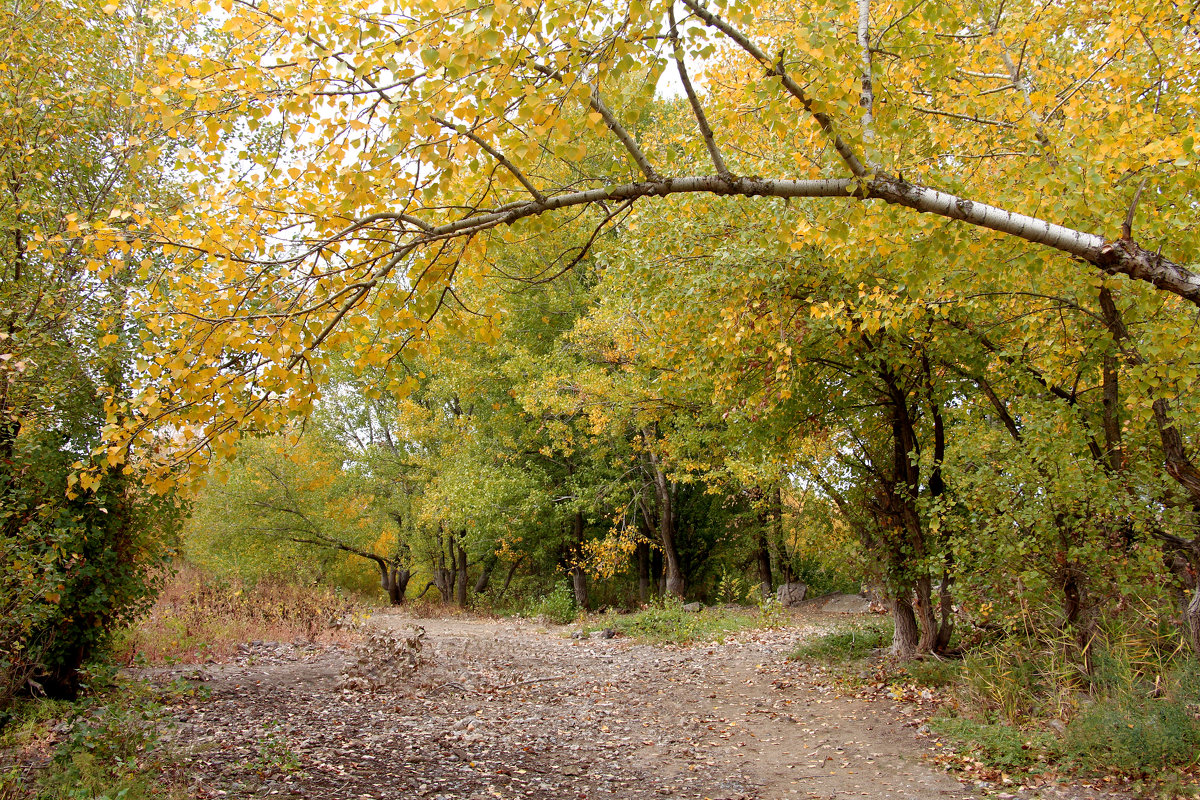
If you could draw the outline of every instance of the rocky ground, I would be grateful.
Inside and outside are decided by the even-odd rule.
[[[801,617],[785,629],[741,633],[720,644],[681,647],[638,644],[624,638],[570,638],[571,630],[522,621],[467,618],[415,619],[399,614],[376,615],[362,644],[353,650],[255,642],[230,664],[183,667],[156,674],[157,681],[192,676],[204,688],[194,696],[180,695],[171,709],[175,724],[168,734],[181,758],[175,766],[195,797],[430,798],[482,800],[486,798],[724,798],[923,798],[1014,797],[1003,786],[961,782],[937,766],[935,742],[921,733],[921,707],[879,698],[869,701],[841,696],[804,666],[786,661],[797,640],[830,625],[821,613]],[[1045,796],[1086,797],[1084,789],[1040,789]]]

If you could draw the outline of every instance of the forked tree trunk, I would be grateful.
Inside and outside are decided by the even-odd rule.
[[[381,570],[381,587],[387,595],[391,605],[403,605],[406,589],[411,577],[411,571],[395,564],[389,564],[381,559],[378,563]]]
[[[660,546],[664,561],[665,573],[665,591],[680,598],[684,596],[685,582],[676,540],[676,518],[674,506],[674,485],[663,472],[659,457],[649,448],[646,453],[649,471],[657,503],[658,516],[657,523]],[[643,432],[644,438],[648,444],[650,440],[650,432]]]

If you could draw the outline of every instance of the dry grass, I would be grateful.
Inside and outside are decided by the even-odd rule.
[[[169,578],[151,611],[127,632],[118,645],[116,658],[126,664],[136,660],[151,664],[213,660],[221,660],[236,652],[238,644],[251,641],[304,641],[329,643],[350,640],[350,633],[341,623],[369,611],[361,598],[345,596],[326,587],[301,586],[280,581],[262,581],[250,586],[236,579],[217,578],[185,564]]]

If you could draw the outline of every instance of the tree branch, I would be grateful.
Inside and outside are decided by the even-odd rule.
[[[815,109],[814,101],[788,73],[782,60],[773,63],[771,59],[747,37],[722,18],[707,9],[697,0],[680,0],[708,25],[720,31],[753,57],[772,75],[777,76],[786,90],[798,100],[832,141],[835,148],[854,176],[863,177],[867,175],[867,170],[849,145],[841,138],[828,114]]]
[[[680,79],[691,106],[703,139],[717,173],[721,178],[729,178],[731,175],[716,145],[712,130],[688,75],[685,64],[683,50],[679,39],[674,11],[674,4],[673,0],[668,6],[670,25],[670,34],[673,47],[673,57],[676,62]]]
[[[869,151],[874,140],[873,99],[874,101],[871,49],[869,34],[870,16],[870,0],[858,0],[857,39],[861,54],[861,62],[862,68],[860,105],[863,110],[863,139],[867,150],[866,159],[869,165],[872,159]]]
[[[625,148],[648,180],[652,181],[659,180],[659,176],[650,163],[644,153],[601,98],[598,88],[593,85],[590,100],[591,107],[600,114],[609,128]]]
[[[435,115],[430,115],[431,119],[440,125],[452,131],[469,139],[494,158],[497,162],[511,173],[533,196],[536,202],[544,202],[545,197],[510,160],[480,137],[468,129],[461,129],[448,121]]]

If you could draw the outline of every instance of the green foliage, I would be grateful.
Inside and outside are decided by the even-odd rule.
[[[576,618],[577,612],[573,590],[569,582],[563,581],[556,584],[552,590],[530,605],[527,612],[529,616],[543,617],[548,621],[561,625],[569,624]]]
[[[1157,684],[1148,686],[1143,682],[1106,686],[1095,701],[1086,705],[1068,727],[1063,746],[1068,757],[1088,769],[1120,772],[1131,775],[1153,777],[1173,768],[1194,767],[1200,757],[1200,673],[1195,658],[1181,662],[1173,671],[1159,677]]]
[[[832,632],[818,636],[811,640],[799,644],[789,657],[793,660],[802,661],[818,661],[832,664],[858,661],[869,657],[876,651],[886,647],[891,643],[892,631],[890,623],[878,622],[847,624]]]
[[[15,748],[46,735],[46,727],[66,724],[69,732],[60,739],[49,765],[18,782],[16,772],[0,777],[0,797],[26,797],[38,800],[156,800],[160,798],[182,798],[183,792],[161,778],[167,753],[160,735],[169,723],[158,697],[143,684],[112,681],[111,671],[101,666],[85,697],[70,703],[57,703],[40,700],[26,701],[15,707],[15,717],[4,733],[3,744]]]
[[[728,568],[723,568],[716,587],[714,600],[719,603],[730,604],[741,604],[746,600],[748,589],[747,584],[743,576],[730,572]]]

